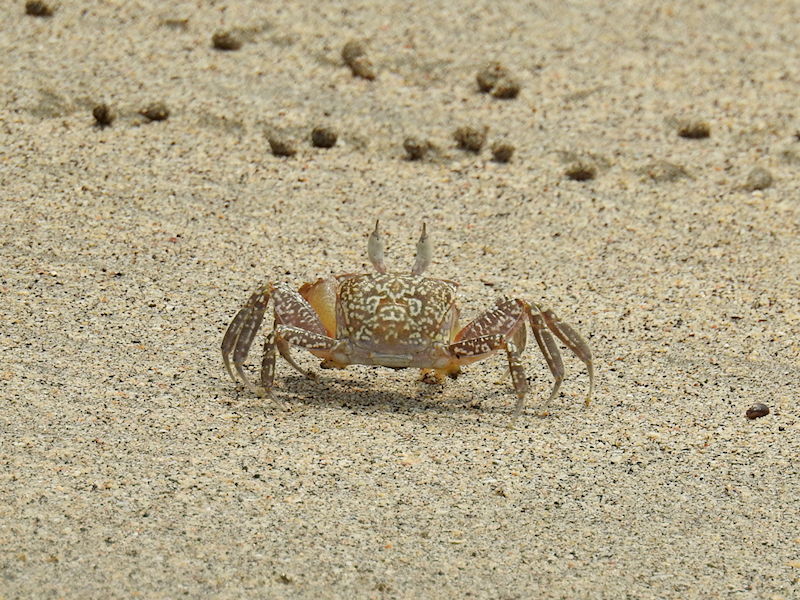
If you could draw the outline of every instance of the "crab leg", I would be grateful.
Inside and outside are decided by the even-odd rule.
[[[273,288],[272,284],[266,284],[253,294],[245,306],[237,313],[225,334],[222,344],[223,359],[227,370],[234,382],[238,381],[233,371],[234,369],[246,387],[257,396],[262,397],[267,396],[281,408],[286,409],[285,405],[275,396],[271,389],[274,376],[275,346],[274,330],[269,334],[265,343],[262,364],[262,387],[256,386],[249,380],[243,367],[257,332],[262,322]],[[233,370],[231,366],[231,353],[233,357]]]
[[[563,361],[560,352],[553,336],[547,327],[544,319],[540,313],[534,313],[529,311],[529,318],[534,336],[541,351],[554,378],[554,384],[550,395],[546,402],[541,406],[542,409],[547,407],[557,395],[563,382],[565,371]]]
[[[303,369],[290,354],[290,341],[283,338],[280,334],[281,330],[294,331],[311,336],[321,336],[325,331],[319,318],[305,299],[298,293],[284,285],[274,286],[266,283],[254,293],[232,321],[223,338],[222,345],[223,359],[226,369],[234,382],[241,381],[251,392],[260,397],[268,397],[283,409],[287,408],[277,397],[272,390],[275,372],[276,349],[290,365],[305,376],[316,380],[315,374]],[[275,307],[275,322],[272,330],[267,336],[264,344],[261,371],[260,386],[253,384],[245,373],[244,366],[258,330],[262,323],[267,306],[272,296]],[[285,322],[291,323],[292,326],[281,325]]]
[[[232,356],[236,372],[240,375],[247,386],[252,389],[242,369],[242,365],[246,359],[253,341],[262,321],[270,296],[272,285],[266,284],[254,293],[245,305],[236,315],[227,329],[222,342],[222,351],[224,364],[232,380],[238,382],[231,366],[231,358]]]
[[[267,336],[264,345],[261,369],[261,386],[257,388],[251,385],[244,375],[243,371],[240,372],[246,384],[257,396],[261,397],[268,396],[277,405],[284,410],[288,410],[287,406],[277,398],[272,389],[274,381],[276,356],[275,352],[276,346],[276,332],[274,328]]]
[[[274,329],[276,333],[275,344],[282,357],[296,370],[309,379],[316,380],[316,375],[300,366],[291,355],[291,345],[296,345],[308,349],[318,348],[327,349],[331,347],[334,341],[328,335],[318,315],[304,297],[299,293],[284,285],[276,286],[274,297],[276,320]],[[311,342],[320,339],[324,341]]]
[[[278,331],[280,327],[276,321],[271,332],[267,336],[264,344],[261,368],[261,388],[247,385],[258,397],[269,396],[272,401],[285,410],[289,410],[287,406],[279,400],[272,390],[275,375],[276,353],[276,347],[284,359],[296,370],[311,380],[316,380],[316,376],[311,372],[304,369],[294,360],[290,353],[290,345],[280,337]],[[250,383],[245,379],[246,384]]]
[[[509,370],[516,393],[518,397],[511,420],[512,425],[520,415],[524,407],[525,396],[529,390],[528,380],[521,361],[522,349],[520,349],[510,340],[505,343],[509,365]]]
[[[487,356],[499,350],[505,350],[508,358],[509,370],[514,388],[518,398],[512,417],[512,424],[521,413],[523,409],[525,396],[529,390],[529,386],[521,358],[524,348],[517,345],[520,340],[524,341],[524,334],[519,335],[517,331],[524,330],[524,326],[511,335],[505,334],[493,334],[464,340],[450,344],[447,348],[451,354],[470,362]],[[517,323],[522,324],[521,320]]]
[[[314,372],[305,369],[297,363],[291,353],[291,346],[287,341],[279,337],[276,337],[276,346],[282,357],[297,371],[309,379],[316,381],[317,377]]]
[[[520,300],[503,298],[497,300],[495,305],[469,324],[456,335],[455,342],[448,346],[448,352],[464,362],[472,362],[501,349],[506,351],[512,383],[518,398],[512,417],[512,424],[523,410],[525,396],[529,390],[529,386],[521,358],[527,344],[527,335],[524,325],[524,317],[528,311],[527,304]]]
[[[277,329],[279,337],[289,344],[309,350],[331,350],[338,342],[326,335],[291,326],[279,325]]]
[[[589,390],[586,400],[586,406],[590,403],[592,398],[594,387],[594,374],[593,359],[591,351],[588,345],[574,329],[568,324],[562,321],[549,309],[542,310],[537,305],[536,309],[538,310],[547,326],[565,345],[574,354],[586,365],[589,378]],[[533,313],[531,312],[531,319],[533,319]]]
[[[494,307],[487,310],[474,320],[465,326],[455,337],[455,342],[496,334],[507,335],[517,328],[525,313],[526,303],[520,300],[505,298],[497,299]]]
[[[562,321],[550,310],[531,305],[521,300],[504,298],[497,300],[495,305],[461,330],[447,350],[462,364],[475,361],[501,349],[506,349],[509,362],[509,371],[518,399],[512,417],[512,424],[524,409],[524,397],[528,390],[527,379],[520,359],[527,343],[525,327],[520,326],[526,314],[535,338],[554,379],[553,389],[542,408],[547,407],[558,394],[565,376],[565,368],[555,337],[561,340],[587,367],[590,383],[586,404],[590,402],[594,387],[594,372],[591,351],[586,343],[572,327]]]

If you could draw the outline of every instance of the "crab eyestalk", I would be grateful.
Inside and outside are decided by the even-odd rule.
[[[380,273],[386,273],[387,269],[384,260],[384,243],[379,232],[379,220],[376,220],[375,230],[371,234],[368,241],[368,256],[375,269]]]
[[[415,263],[412,268],[412,274],[417,275],[421,275],[427,268],[430,264],[432,260],[433,247],[430,239],[426,232],[426,225],[423,223],[421,236],[416,246],[416,258]]]

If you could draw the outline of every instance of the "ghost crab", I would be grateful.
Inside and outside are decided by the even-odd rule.
[[[456,378],[463,366],[486,358],[502,350],[506,351],[512,382],[518,399],[512,417],[512,424],[522,412],[529,386],[521,361],[527,342],[526,321],[530,324],[533,334],[554,378],[554,385],[544,408],[555,398],[562,384],[565,370],[554,335],[587,366],[589,379],[588,406],[594,389],[594,373],[591,349],[575,330],[549,310],[520,299],[499,298],[495,305],[460,330],[458,324],[459,310],[455,303],[457,283],[445,280],[422,277],[431,261],[433,249],[424,224],[416,250],[416,260],[409,274],[388,273],[383,259],[384,245],[377,223],[368,241],[368,256],[377,273],[342,275],[305,284],[296,292],[285,284],[267,283],[258,289],[230,323],[222,342],[223,362],[233,381],[237,383],[237,375],[248,389],[259,397],[269,397],[281,408],[286,408],[273,391],[277,351],[297,371],[312,379],[317,377],[296,363],[291,354],[291,347],[303,348],[322,360],[321,368],[343,368],[352,364],[378,365],[397,369],[410,367],[422,369],[423,379],[443,381],[445,376]],[[243,367],[271,298],[274,306],[274,326],[266,337],[263,352],[260,386],[251,383]]]

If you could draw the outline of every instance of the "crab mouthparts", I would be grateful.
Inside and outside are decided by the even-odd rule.
[[[395,369],[401,369],[411,367],[412,355],[407,355],[385,354],[372,352],[370,354],[370,358],[374,364]]]

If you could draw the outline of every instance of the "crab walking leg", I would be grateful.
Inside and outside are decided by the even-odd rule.
[[[527,346],[527,332],[526,327],[520,325],[516,330],[511,339],[518,350],[519,350],[520,354],[524,352]]]
[[[237,379],[233,372],[230,361],[232,353],[246,321],[252,312],[253,306],[258,298],[259,293],[257,292],[251,295],[249,300],[237,313],[229,325],[224,335],[221,347],[224,364],[229,375],[234,382],[238,383]]]
[[[529,388],[526,374],[522,365],[521,357],[522,349],[515,343],[525,339],[515,331],[509,338],[508,334],[495,334],[466,339],[450,344],[447,348],[450,353],[461,358],[462,357],[467,361],[478,360],[499,350],[505,350],[507,354],[510,373],[515,391],[518,398],[512,418],[512,424],[521,413],[524,407],[524,400]]]
[[[277,329],[278,336],[288,344],[308,350],[331,350],[337,345],[337,341],[323,334],[317,333],[300,328],[278,324]],[[302,369],[299,369],[302,373]]]
[[[261,387],[257,386],[251,382],[244,370],[244,365],[264,316],[272,289],[272,285],[267,284],[254,294],[255,298],[252,308],[236,341],[236,347],[233,352],[233,363],[239,376],[246,387],[254,394],[260,398],[267,396],[282,409],[286,410],[286,406],[274,394],[272,390],[272,384],[275,374],[275,331],[270,332],[264,344],[264,353],[261,363]]]
[[[284,284],[275,285],[273,296],[274,306],[277,322],[283,325],[287,325],[318,334],[326,334],[326,330],[317,314],[308,302],[301,294]]]
[[[267,284],[255,292],[244,306],[236,315],[229,326],[223,338],[222,346],[223,360],[227,371],[234,382],[238,382],[231,366],[231,357],[232,355],[236,371],[247,385],[247,380],[241,367],[246,359],[254,338],[263,318],[270,296],[272,286]]]
[[[314,372],[305,369],[297,363],[291,353],[291,345],[282,338],[276,338],[276,344],[277,348],[283,358],[297,371],[309,379],[316,381],[319,379]]]
[[[534,336],[541,351],[554,378],[554,384],[550,395],[546,402],[541,406],[542,409],[546,408],[553,400],[556,397],[563,382],[565,371],[561,355],[557,345],[553,336],[547,327],[544,319],[540,313],[534,313],[529,310],[529,318]]]
[[[305,370],[294,360],[290,353],[290,345],[291,341],[283,338],[281,333],[295,333],[299,336],[305,335],[314,337],[319,335],[299,328],[283,326],[276,322],[273,328],[266,337],[263,349],[260,386],[253,385],[249,380],[240,364],[236,362],[236,369],[246,386],[256,395],[260,397],[268,397],[279,407],[285,410],[290,410],[274,393],[273,389],[276,361],[276,349],[291,366],[308,378],[316,380],[316,376],[312,373]],[[246,354],[242,360],[246,359]]]
[[[512,338],[514,344],[522,356],[527,346],[527,329],[524,327],[518,327]],[[503,373],[499,381],[504,382],[511,374],[510,370]]]
[[[518,399],[513,413],[511,419],[512,426],[523,410],[525,402],[525,396],[529,390],[529,386],[526,374],[522,365],[521,358],[522,350],[518,348],[513,341],[506,341],[506,350],[508,358],[509,370]]]
[[[538,309],[549,329],[586,365],[589,378],[589,390],[586,400],[586,405],[590,404],[592,398],[594,387],[594,369],[592,353],[588,345],[574,329],[568,324],[562,321],[549,309],[542,310]]]
[[[276,315],[276,319],[273,329],[278,332],[275,343],[278,350],[283,358],[296,370],[309,379],[316,380],[316,375],[300,366],[291,355],[291,341],[283,337],[281,332],[296,331],[300,335],[322,336],[327,340],[326,330],[318,315],[306,299],[299,293],[284,285],[280,285],[275,288],[273,296]]]
[[[230,356],[247,318],[252,310],[252,306],[246,306],[239,310],[227,329],[223,339],[221,348],[225,367],[231,379],[236,383],[237,381],[236,377],[231,366]]]
[[[455,337],[455,342],[470,339],[499,334],[505,337],[517,330],[525,314],[526,304],[520,300],[508,298],[496,299],[495,306],[487,310],[465,326]]]
[[[260,387],[255,385],[249,380],[243,367],[257,332],[262,322],[273,288],[271,284],[266,284],[254,293],[243,308],[235,316],[224,336],[222,344],[223,360],[226,368],[233,381],[237,383],[237,378],[234,374],[234,369],[245,386],[258,397],[268,396],[276,405],[285,410],[288,408],[277,398],[272,390],[275,370],[275,355],[276,341],[274,328],[266,338],[263,352]],[[285,355],[279,343],[280,352],[294,367],[303,372],[288,354],[288,344]],[[233,358],[233,370],[231,366],[231,354]]]
[[[257,396],[262,397],[268,396],[277,406],[284,410],[290,410],[287,406],[277,398],[272,389],[274,381],[276,357],[276,332],[274,328],[267,336],[264,345],[261,369],[261,388],[252,387],[253,391]]]
[[[522,409],[524,396],[528,389],[527,379],[521,365],[521,356],[527,345],[527,334],[524,325],[524,320],[528,305],[521,300],[509,298],[498,298],[493,307],[487,310],[474,320],[468,324],[456,335],[455,342],[470,342],[487,339],[498,336],[502,343],[487,346],[487,352],[492,352],[499,349],[506,349],[509,360],[509,370],[503,377],[510,375],[519,399],[515,412],[516,416]],[[524,386],[525,391],[519,396],[520,391]],[[452,351],[454,344],[448,348]]]

